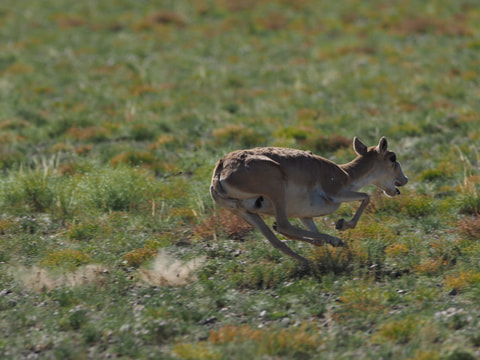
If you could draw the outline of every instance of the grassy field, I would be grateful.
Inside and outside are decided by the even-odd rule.
[[[128,1],[2,0],[0,6],[0,353],[2,359],[307,359],[474,359],[480,357],[480,57],[480,3],[470,0],[399,1],[225,0]],[[353,159],[352,139],[356,135],[372,146],[386,135],[410,181],[400,196],[390,200],[373,187],[367,188],[374,198],[356,229],[338,234],[333,222],[353,214],[358,204],[344,204],[337,213],[316,221],[321,230],[344,239],[346,248],[318,247],[291,241],[288,245],[317,264],[315,273],[274,249],[256,230],[214,207],[208,191],[212,169],[219,158],[234,149],[268,145],[307,149],[340,163]]]

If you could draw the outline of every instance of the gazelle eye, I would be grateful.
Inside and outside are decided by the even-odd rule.
[[[396,155],[394,154],[390,157],[390,161],[392,162],[396,162],[397,160]]]

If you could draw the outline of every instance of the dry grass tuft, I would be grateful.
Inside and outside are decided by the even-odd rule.
[[[467,217],[459,221],[457,226],[460,233],[462,235],[469,239],[474,240],[480,239],[480,215],[477,215],[473,217]]]
[[[448,261],[438,257],[436,258],[429,258],[414,266],[414,270],[416,273],[430,275],[436,275],[438,274],[445,269],[448,264]]]
[[[374,336],[374,340],[381,342],[388,340],[403,344],[407,343],[416,335],[417,329],[422,323],[419,319],[413,316],[409,316],[404,319],[399,320],[386,323],[380,326],[379,330]]]
[[[10,220],[5,218],[1,218],[0,221],[0,235],[6,235],[13,227],[14,229],[14,225],[13,221]]]
[[[260,18],[255,19],[255,23],[258,27],[259,28],[263,30],[282,30],[286,28],[288,24],[288,20],[287,19],[283,14],[279,13],[272,13],[265,16],[265,15]]]
[[[299,142],[301,145],[320,153],[325,152],[335,151],[343,148],[347,148],[351,147],[352,141],[351,139],[341,135],[324,136],[317,134],[313,135],[315,136],[308,137],[304,140]]]
[[[157,24],[174,25],[178,27],[182,27],[186,26],[186,21],[183,16],[177,13],[168,11],[161,11],[149,15],[147,20],[151,23]]]
[[[52,17],[53,19],[61,29],[63,29],[79,27],[87,25],[87,20],[79,16],[60,13],[53,15]]]
[[[431,33],[442,36],[472,36],[473,34],[472,30],[467,27],[465,23],[463,23],[457,19],[442,19],[434,17],[419,16],[415,17],[408,17],[397,23],[384,24],[384,27],[396,33],[404,36],[412,34],[424,34]]]
[[[358,251],[356,255],[353,250],[349,248],[336,248],[328,246],[321,246],[319,247],[312,247],[311,252],[311,258],[313,258],[315,264],[317,269],[322,272],[326,272],[341,273],[347,271],[351,266],[353,261],[356,256],[364,258]]]
[[[369,317],[378,314],[384,313],[388,306],[385,304],[381,290],[374,286],[370,286],[367,284],[359,284],[357,286],[347,287],[339,298],[341,305],[334,313],[334,318],[341,322],[347,321],[353,317]]]
[[[255,7],[257,1],[253,0],[219,0],[219,4],[224,7],[228,10],[234,12],[238,11],[251,10]]]
[[[156,161],[152,153],[148,151],[127,151],[129,152],[124,152],[117,155],[111,159],[111,163],[114,167],[120,164],[127,164],[131,166],[136,166],[146,164],[152,164]]]
[[[443,285],[449,290],[454,290],[458,292],[462,291],[473,284],[480,282],[480,273],[476,272],[472,270],[466,271],[460,271],[452,275],[447,275],[443,281]]]
[[[480,213],[480,175],[470,175],[465,178],[462,184],[458,187],[458,191],[460,195],[459,200],[460,210],[459,210],[461,214],[476,215]]]
[[[316,349],[323,343],[323,340],[317,332],[312,332],[307,329],[308,325],[304,324],[298,328],[292,329],[283,329],[279,331],[272,331],[268,329],[257,329],[247,325],[235,326],[237,325],[226,325],[214,331],[210,332],[209,342],[216,345],[235,343],[251,342],[259,346],[258,353],[263,354],[273,355],[283,351],[302,351]]]
[[[92,144],[88,144],[86,145],[82,145],[75,148],[75,153],[82,156],[88,155],[93,149],[93,145]]]
[[[67,137],[80,141],[91,141],[98,142],[106,139],[112,134],[107,128],[100,126],[98,127],[94,126],[90,126],[82,128],[76,127],[78,126],[74,126],[68,129],[66,133]]]
[[[220,209],[218,213],[212,212],[208,218],[206,219],[199,225],[194,228],[194,233],[196,237],[208,240],[213,240],[218,232],[225,232],[229,238],[236,240],[241,240],[253,229],[252,226],[239,217],[224,209]]]
[[[152,30],[160,26],[168,27],[169,26],[173,26],[177,28],[184,28],[187,24],[186,19],[181,15],[177,13],[168,11],[157,11],[159,12],[152,13],[148,15],[143,19],[137,23],[132,26],[135,31],[143,31]]]
[[[265,141],[264,137],[260,134],[255,132],[252,128],[247,127],[242,124],[232,124],[221,128],[213,130],[212,134],[215,140],[215,145],[225,145],[233,142],[239,144],[239,146],[245,146],[249,147],[264,143]]]

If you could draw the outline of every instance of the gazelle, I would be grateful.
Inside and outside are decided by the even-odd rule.
[[[370,195],[357,191],[366,185],[373,184],[382,189],[387,196],[393,197],[401,193],[397,187],[406,185],[409,179],[405,176],[394,152],[388,150],[387,138],[382,137],[377,146],[368,147],[355,136],[353,146],[357,156],[353,161],[340,165],[310,152],[286,148],[268,147],[234,151],[219,160],[214,170],[210,190],[211,196],[217,204],[241,217],[261,231],[274,247],[294,258],[308,264],[308,260],[295,252],[277,237],[262,219],[260,215],[274,216],[276,220],[275,230],[288,238],[307,242],[319,246],[327,243],[333,246],[342,246],[343,242],[338,238],[319,232],[312,218],[335,212],[343,202],[361,201],[360,207],[350,221],[342,219],[336,222],[336,229],[342,231],[355,228],[360,217],[370,200]],[[307,230],[295,227],[290,223],[289,218],[298,218]]]

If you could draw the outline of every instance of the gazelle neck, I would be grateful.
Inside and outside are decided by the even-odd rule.
[[[349,182],[351,190],[356,191],[367,185],[371,184],[373,179],[371,175],[374,173],[375,167],[375,163],[369,154],[363,156],[359,156],[350,162],[339,166],[349,175],[350,180]]]

